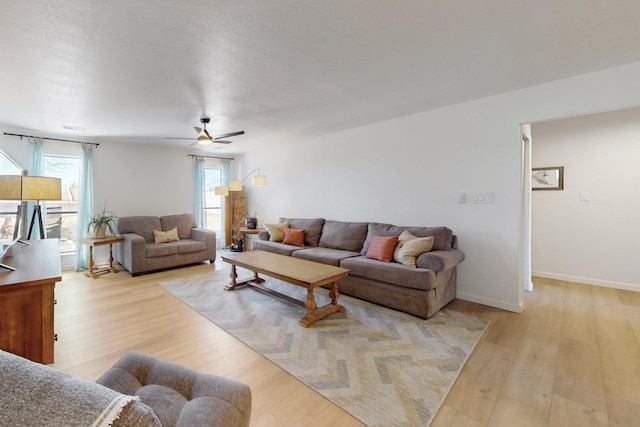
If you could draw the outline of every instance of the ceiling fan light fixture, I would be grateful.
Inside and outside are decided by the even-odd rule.
[[[208,133],[206,130],[202,130],[199,134],[197,138],[198,144],[202,145],[206,145],[211,144],[213,139],[212,138]]]

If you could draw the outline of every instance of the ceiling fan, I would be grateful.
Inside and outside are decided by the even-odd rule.
[[[197,143],[201,145],[208,145],[212,143],[230,144],[233,141],[225,140],[223,139],[239,135],[242,135],[246,132],[240,131],[211,136],[206,128],[207,124],[210,123],[210,118],[201,118],[200,121],[203,125],[203,128],[197,127],[193,127],[198,133],[196,140],[192,145]],[[176,138],[166,137],[165,139],[192,140],[195,138]]]

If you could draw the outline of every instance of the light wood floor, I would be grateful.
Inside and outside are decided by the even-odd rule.
[[[552,280],[534,279],[535,291],[526,295],[526,310],[521,315],[458,300],[452,303],[451,308],[492,320],[491,326],[469,360],[432,425],[476,427],[483,426],[631,426],[640,424],[640,294]],[[60,340],[55,344],[55,367],[89,380],[95,380],[128,350],[137,350],[202,371],[235,379],[249,384],[253,394],[252,426],[301,427],[357,426],[362,424],[345,412],[186,306],[158,285],[158,281],[221,269],[226,265],[219,260],[216,266],[206,264],[132,278],[125,272],[90,279],[79,273],[65,272],[56,289],[56,332]]]

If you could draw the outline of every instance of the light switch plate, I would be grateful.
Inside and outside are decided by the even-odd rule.
[[[470,195],[471,201],[471,203],[478,204],[488,204],[493,203],[493,193],[488,192],[490,193],[474,193]]]

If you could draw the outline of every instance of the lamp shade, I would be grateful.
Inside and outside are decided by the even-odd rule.
[[[18,175],[0,175],[0,200],[22,200],[22,176]]]
[[[265,175],[257,175],[252,178],[252,185],[255,186],[266,186],[267,184],[267,176]]]
[[[230,181],[229,186],[229,190],[232,191],[242,191],[243,187],[242,185],[242,181]]]
[[[61,185],[61,178],[34,176],[22,176],[22,200],[35,201],[57,201],[62,200]]]
[[[214,189],[215,195],[219,195],[225,196],[229,194],[229,188],[226,186],[216,186]]]

